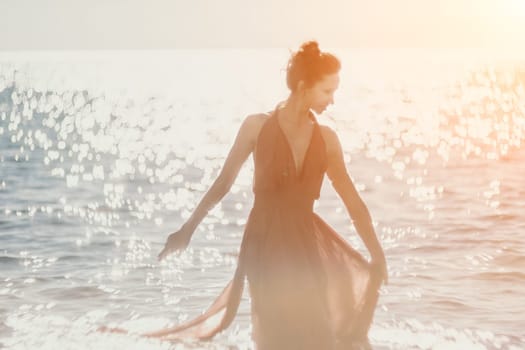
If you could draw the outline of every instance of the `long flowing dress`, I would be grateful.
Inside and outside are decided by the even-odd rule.
[[[168,338],[191,337],[203,340],[209,339],[229,326],[235,317],[241,298],[246,277],[248,282],[251,301],[252,337],[258,350],[325,349],[348,349],[357,341],[366,339],[377,301],[380,282],[372,272],[369,263],[335,231],[313,211],[314,201],[319,198],[321,186],[326,169],[326,151],[320,128],[314,116],[310,115],[314,126],[301,171],[297,171],[291,147],[278,121],[276,109],[264,123],[260,131],[254,153],[255,166],[253,190],[254,202],[246,223],[236,270],[233,278],[204,314],[169,331]]]

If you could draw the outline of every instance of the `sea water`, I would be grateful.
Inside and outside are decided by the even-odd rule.
[[[288,95],[284,77],[289,51],[284,49],[224,50],[3,52],[0,56],[0,347],[11,349],[252,349],[248,294],[246,288],[236,319],[228,329],[209,342],[172,343],[138,337],[134,334],[173,325],[201,314],[233,277],[245,223],[252,204],[253,159],[249,157],[231,190],[200,224],[187,251],[158,263],[157,257],[169,233],[176,231],[189,216],[220,171],[240,125],[247,115],[271,110]],[[369,209],[388,260],[390,283],[383,288],[369,337],[374,349],[525,349],[525,291],[525,56],[482,50],[364,50],[332,49],[342,61],[341,83],[333,106],[317,119],[337,131],[342,145],[347,169]],[[364,256],[369,257],[340,199],[326,178],[314,210]],[[132,335],[98,333],[94,330],[103,325],[127,328]]]

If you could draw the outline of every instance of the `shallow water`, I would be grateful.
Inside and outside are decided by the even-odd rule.
[[[220,170],[241,121],[247,114],[270,110],[285,96],[284,71],[288,50],[183,50],[151,52],[122,52],[2,53],[0,60],[0,344],[9,349],[109,349],[118,347],[133,349],[251,349],[247,289],[234,324],[210,343],[177,344],[128,336],[93,332],[100,325],[120,326],[139,333],[197,316],[212,302],[233,275],[244,225],[253,200],[251,189],[253,162],[249,158],[232,189],[201,223],[188,251],[159,263],[155,259],[167,235],[183,223]],[[338,130],[349,171],[369,208],[389,262],[390,284],[383,287],[370,338],[374,349],[524,349],[525,242],[523,212],[525,200],[525,59],[483,51],[373,50],[336,50],[343,63],[342,80],[335,106],[318,119]],[[364,249],[339,198],[326,180],[315,211],[366,256]]]

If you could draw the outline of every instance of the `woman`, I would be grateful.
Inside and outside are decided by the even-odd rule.
[[[365,343],[378,296],[378,290],[382,281],[387,282],[387,270],[384,254],[375,234],[369,213],[347,173],[338,136],[331,128],[318,124],[312,111],[321,114],[333,101],[333,95],[339,84],[340,62],[334,55],[320,51],[316,41],[304,43],[290,59],[287,71],[287,84],[291,91],[290,96],[271,113],[252,115],[245,118],[219,175],[186,223],[176,232],[171,234],[159,255],[159,259],[187,247],[195,230],[208,211],[229,191],[242,165],[252,152],[255,164],[253,191],[254,203],[246,224],[236,271],[233,279],[205,313],[196,319],[173,328],[147,334],[152,337],[173,338],[193,337],[209,339],[230,325],[236,313],[243,290],[245,276],[248,281],[251,300],[253,340],[259,350],[298,349],[348,349],[359,343]],[[321,185],[325,172],[344,203],[372,258],[370,264],[313,211],[313,201],[319,198]]]

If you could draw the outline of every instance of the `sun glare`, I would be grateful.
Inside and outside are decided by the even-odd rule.
[[[513,16],[525,17],[525,0],[509,0],[502,2],[502,6],[506,7],[505,8],[504,11],[504,15]]]

